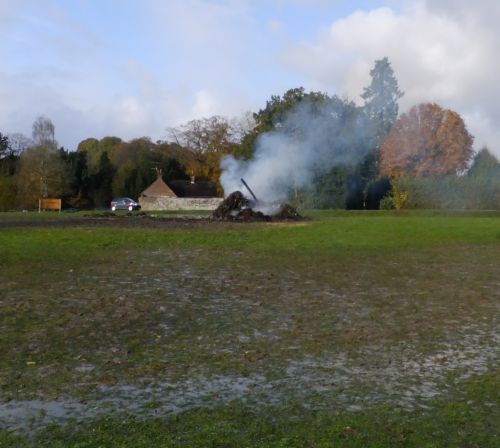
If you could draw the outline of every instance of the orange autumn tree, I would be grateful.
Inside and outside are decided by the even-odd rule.
[[[381,148],[381,174],[397,177],[407,175],[416,177],[454,175],[466,169],[468,162],[473,156],[472,144],[474,139],[467,130],[463,120],[458,113],[443,108],[436,104],[426,103],[415,106],[408,112],[401,115],[386,138]]]

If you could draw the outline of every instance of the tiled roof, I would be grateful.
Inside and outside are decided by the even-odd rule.
[[[176,195],[168,185],[163,181],[161,177],[158,177],[150,186],[141,193],[141,196],[152,197],[176,197]]]
[[[168,181],[167,183],[171,190],[179,197],[198,198],[202,198],[217,197],[217,193],[216,186],[213,182],[206,182],[204,181],[192,183],[187,180],[174,180],[172,181]]]

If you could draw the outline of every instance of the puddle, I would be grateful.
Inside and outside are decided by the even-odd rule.
[[[85,373],[90,372],[95,369],[95,366],[90,364],[82,364],[82,365],[75,367],[75,371],[79,372],[80,373]]]
[[[379,353],[373,350],[367,351],[360,357],[353,358],[345,353],[331,353],[320,358],[308,357],[301,360],[290,360],[282,377],[270,379],[263,374],[257,374],[246,377],[224,375],[208,377],[201,376],[177,382],[160,382],[142,386],[123,384],[98,387],[94,398],[83,403],[71,399],[50,401],[16,401],[0,404],[0,426],[12,430],[42,428],[50,422],[63,422],[68,419],[82,420],[124,411],[143,417],[169,415],[200,407],[210,408],[236,400],[253,406],[280,405],[295,399],[308,409],[342,409],[355,412],[383,403],[407,409],[428,408],[428,401],[447,390],[446,374],[456,372],[458,381],[486,372],[500,360],[500,332],[498,327],[494,333],[483,330],[465,337],[455,345],[444,345],[442,350],[425,356],[409,356],[409,354]],[[89,365],[82,365],[77,368],[85,372],[94,367]]]
[[[54,422],[62,423],[66,420],[74,418],[91,418],[95,415],[91,407],[71,400],[58,400],[48,401],[34,400],[18,401],[14,400],[7,403],[0,403],[0,428],[13,431],[30,428],[31,429],[38,429],[42,428],[48,424]]]
[[[69,398],[50,401],[25,400],[0,403],[0,427],[9,429],[40,428],[51,422],[63,422],[70,418],[83,420],[125,410],[139,416],[168,415],[199,407],[213,407],[237,400],[253,406],[280,405],[295,401],[310,409],[343,409],[356,412],[381,403],[407,409],[426,408],[431,400],[446,391],[450,375],[459,381],[481,374],[498,365],[500,358],[500,328],[491,317],[499,289],[487,291],[491,300],[480,310],[484,315],[489,306],[488,318],[466,315],[467,311],[447,313],[448,300],[427,299],[434,286],[410,275],[412,294],[407,293],[406,279],[402,277],[402,287],[391,281],[368,289],[373,280],[357,276],[332,281],[327,274],[317,277],[313,270],[276,267],[263,266],[247,268],[244,254],[236,252],[231,255],[231,265],[206,262],[212,260],[204,251],[174,252],[156,251],[134,260],[134,270],[110,283],[110,272],[95,273],[86,280],[70,280],[76,284],[51,282],[49,294],[41,288],[8,290],[8,300],[14,303],[30,302],[37,293],[42,297],[70,297],[60,307],[81,307],[87,312],[81,321],[100,327],[123,311],[144,320],[151,313],[161,314],[145,331],[150,331],[152,341],[166,341],[163,356],[167,357],[180,347],[189,359],[198,359],[199,353],[227,354],[228,363],[239,361],[241,351],[270,347],[270,360],[249,363],[249,375],[210,375],[211,364],[201,365],[197,373],[174,382],[153,378],[150,385],[124,384],[100,387],[83,402]],[[103,344],[97,358],[83,358],[73,368],[79,382],[90,378],[101,366],[98,361],[112,360],[115,355],[111,346]],[[367,335],[366,340],[344,353],[327,339],[328,331],[337,334],[344,331],[353,337]],[[428,319],[440,326],[439,336],[424,354],[427,342],[419,326]],[[409,328],[398,343],[384,337],[401,324]],[[310,334],[317,336],[320,356],[307,356]],[[417,314],[420,321],[411,326],[416,300],[423,299]],[[358,270],[367,275],[374,267],[359,265]],[[176,347],[175,339],[179,334],[188,342]],[[128,332],[112,340],[118,347]],[[315,331],[314,325],[325,326],[325,332]],[[298,327],[297,336],[289,336]],[[138,383],[145,378],[132,377]],[[183,365],[185,372],[194,372]]]

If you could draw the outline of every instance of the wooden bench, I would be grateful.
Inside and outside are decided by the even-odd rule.
[[[39,213],[43,210],[56,210],[60,212],[61,212],[61,199],[49,198],[45,198],[43,199],[39,199]]]

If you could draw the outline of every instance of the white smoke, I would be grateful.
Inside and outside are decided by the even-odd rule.
[[[367,153],[370,147],[367,143],[366,122],[361,112],[351,104],[335,98],[320,106],[302,102],[288,114],[283,122],[278,124],[273,131],[260,135],[256,142],[255,152],[252,159],[248,161],[237,160],[231,156],[225,157],[221,162],[222,173],[220,180],[226,196],[237,189],[248,197],[248,193],[242,184],[241,177],[245,180],[260,201],[267,203],[279,203],[285,201],[293,191],[309,187],[316,175],[324,173],[336,166],[351,166],[357,164]]]

